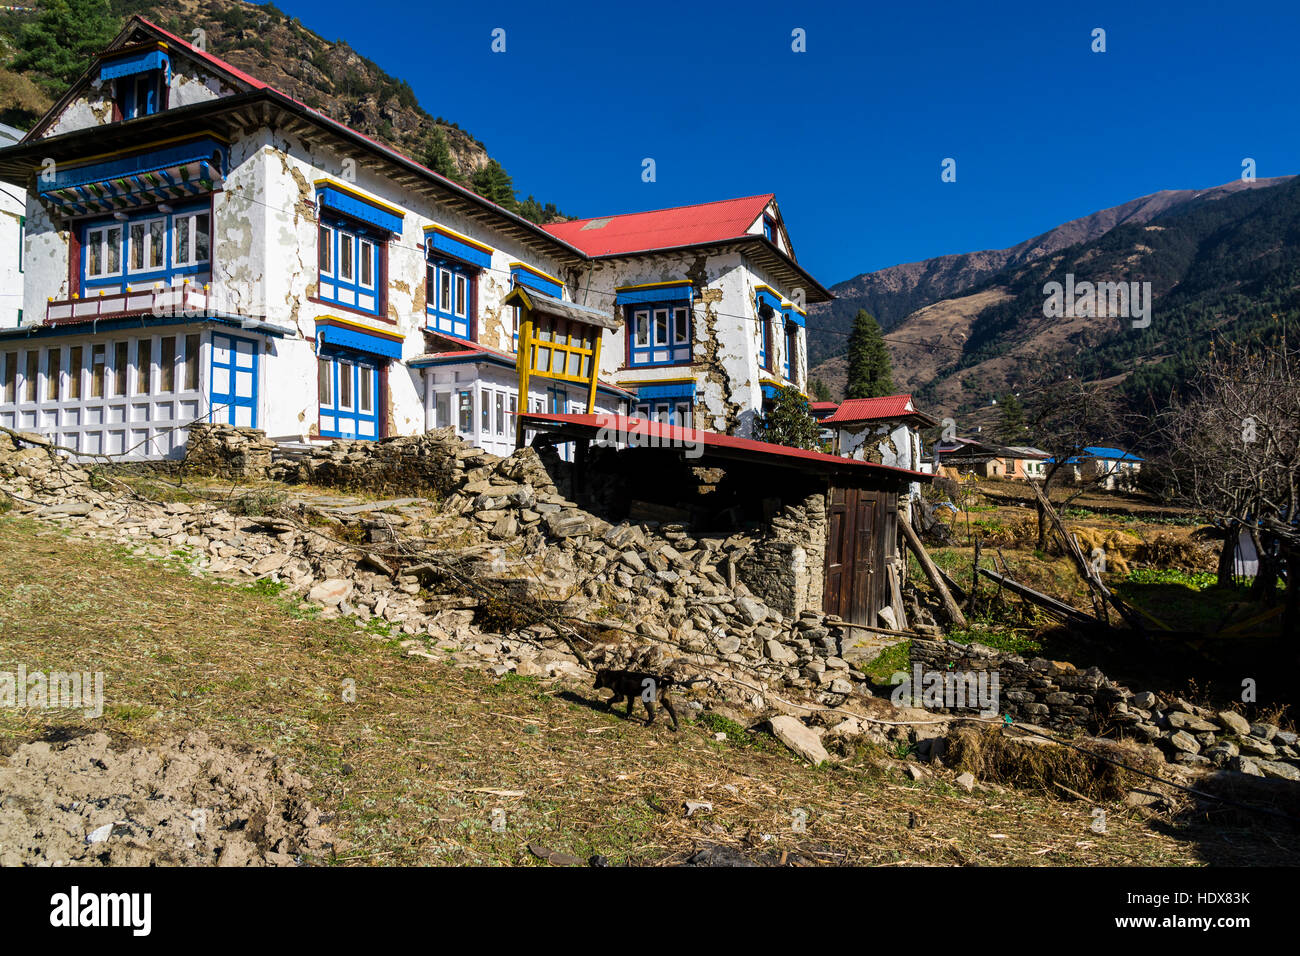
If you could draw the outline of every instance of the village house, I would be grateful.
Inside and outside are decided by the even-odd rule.
[[[1049,453],[1031,446],[1008,446],[966,438],[955,437],[938,442],[934,450],[940,476],[959,478],[971,473],[984,478],[1006,478],[1015,480],[1042,479],[1046,476],[1046,465],[1050,460]]]
[[[746,435],[775,387],[807,382],[803,307],[831,296],[797,264],[776,200],[771,195],[538,227],[140,18],[135,17],[20,144],[0,151],[0,180],[27,190],[22,317],[5,313],[0,334],[0,425],[43,433],[81,454],[150,458],[182,455],[190,422],[205,420],[257,427],[278,441],[308,442],[411,434],[446,426],[489,452],[506,453],[518,442],[517,413],[625,412]],[[521,334],[529,337],[527,375],[518,360]]]
[[[833,431],[833,447],[836,454],[857,460],[867,461],[913,471],[921,471],[923,454],[922,429],[937,427],[938,420],[916,408],[910,393],[846,400],[820,422]],[[920,484],[914,482],[910,490],[912,497],[920,494]]]
[[[1079,455],[1068,457],[1064,464],[1074,483],[1091,483],[1105,490],[1125,490],[1134,487],[1144,459],[1118,448],[1099,446],[1086,446]],[[1048,458],[1045,464],[1050,465],[1054,459]]]

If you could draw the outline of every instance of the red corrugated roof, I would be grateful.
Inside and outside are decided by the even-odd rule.
[[[809,404],[812,411],[832,411],[838,408],[837,402],[813,402]]]
[[[843,402],[835,413],[824,421],[828,423],[865,421],[899,418],[919,413],[912,402],[911,393],[860,399],[850,399]]]
[[[544,225],[544,229],[555,237],[575,246],[588,255],[595,256],[632,253],[715,242],[744,236],[775,196],[768,194],[629,214],[581,219]]]
[[[706,448],[749,452],[783,458],[798,459],[850,470],[865,469],[889,473],[900,478],[932,480],[934,476],[925,473],[781,445],[774,444],[692,428],[688,428],[636,418],[603,414],[554,414],[530,413],[522,416],[525,421],[548,422],[573,425],[597,430],[604,429],[623,432],[647,439],[654,439],[663,446],[702,444]]]

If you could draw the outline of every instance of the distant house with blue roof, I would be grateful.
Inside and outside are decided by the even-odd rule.
[[[1064,463],[1072,472],[1075,481],[1093,483],[1106,490],[1133,488],[1144,459],[1131,453],[1118,448],[1101,446],[1086,446],[1080,454],[1066,459]],[[1048,467],[1054,463],[1054,458],[1048,458],[1045,463]]]

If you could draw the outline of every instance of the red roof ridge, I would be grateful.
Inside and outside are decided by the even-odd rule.
[[[760,198],[769,201],[775,198],[775,193],[768,193],[691,203],[667,207],[662,207],[631,212],[590,216],[566,220],[562,222],[545,224],[543,228],[549,229],[553,226],[564,226],[604,219],[616,219],[696,208],[727,203],[738,203]]]

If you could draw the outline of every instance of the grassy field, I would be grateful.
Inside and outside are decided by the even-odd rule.
[[[1296,860],[1268,837],[1209,826],[1195,819],[1147,821],[1117,805],[1110,809],[1107,833],[1091,832],[1091,804],[998,788],[963,793],[940,774],[914,781],[881,751],[864,751],[843,764],[815,769],[801,764],[771,739],[712,715],[684,721],[680,734],[613,716],[595,702],[592,691],[509,676],[500,680],[447,663],[407,656],[393,638],[327,619],[265,587],[239,587],[198,578],[178,559],[163,562],[74,537],[61,528],[8,514],[0,517],[0,668],[104,670],[106,713],[93,721],[76,712],[0,710],[0,753],[32,739],[103,729],[124,745],[153,742],[195,728],[234,745],[268,747],[313,781],[316,804],[335,816],[330,826],[347,847],[326,864],[538,864],[529,843],[585,859],[599,853],[618,865],[680,862],[701,846],[717,843],[772,853],[791,862],[872,864],[1171,865]],[[711,802],[714,809],[685,817],[686,800]],[[794,832],[797,810],[806,812],[806,832]],[[344,701],[345,681],[355,682],[355,702]],[[504,811],[504,831],[490,825],[496,810]]]

